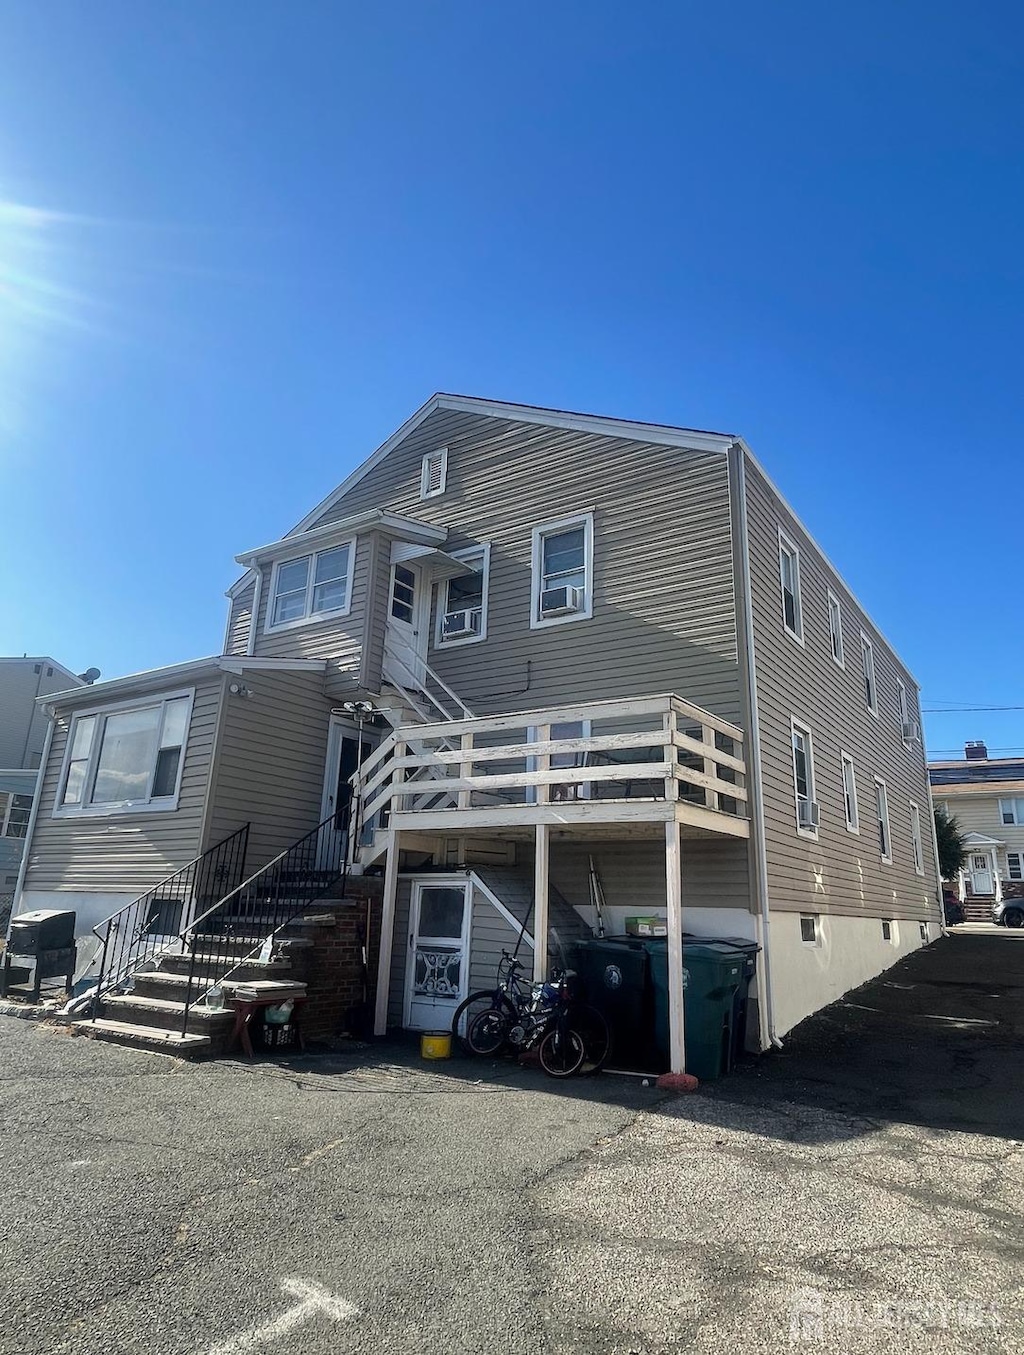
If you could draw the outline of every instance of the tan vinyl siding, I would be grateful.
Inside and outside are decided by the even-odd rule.
[[[229,622],[228,626],[225,653],[239,656],[247,654],[255,589],[255,582],[231,599]]]
[[[330,659],[335,674],[350,675],[353,683],[358,674],[361,660],[370,567],[375,554],[370,535],[363,535],[356,540],[353,572],[351,608],[347,615],[320,621],[314,621],[268,634],[265,629],[267,616],[272,603],[271,592],[272,567],[265,566],[260,598],[255,649],[257,657],[297,657]],[[302,555],[301,537],[297,537],[294,551],[288,556]]]
[[[593,856],[608,907],[624,907],[637,914],[666,912],[665,848],[662,841],[581,844],[554,843],[551,852],[551,881],[569,902],[590,918],[589,857]],[[724,837],[714,840],[684,840],[682,844],[682,885],[685,930],[687,908],[705,907],[749,909],[750,903],[746,841]]]
[[[903,744],[898,710],[897,677],[906,684],[912,719],[920,719],[914,682],[749,458],[746,464],[747,508],[770,904],[773,910],[809,911],[936,920],[938,912],[926,766],[922,743]],[[812,732],[815,796],[820,805],[821,823],[817,841],[797,833],[790,722],[794,718]],[[780,527],[799,546],[803,646],[783,629],[778,532]],[[850,834],[845,827],[841,750],[849,753],[855,764],[861,834]],[[893,863],[882,864],[876,831],[874,781],[876,775],[886,781]],[[862,678],[860,634],[862,627],[874,644],[878,718],[868,711]],[[827,591],[831,587],[841,602],[846,671],[839,668],[831,656]],[[920,807],[925,875],[916,875],[912,861],[910,800]]]
[[[474,710],[484,713],[551,703],[672,690],[730,719],[739,715],[727,463],[725,454],[701,452],[530,425],[480,415],[438,411],[324,514],[321,524],[374,506],[400,512],[451,530],[446,550],[488,540],[492,543],[487,640],[449,650],[433,647],[433,620],[428,661]],[[532,528],[588,510],[595,511],[594,618],[536,630],[530,629]],[[443,445],[449,447],[447,491],[434,499],[419,500],[420,468],[424,452]],[[388,563],[384,552],[377,568],[375,635],[385,614]]]
[[[174,811],[53,818],[52,813],[61,773],[70,721],[66,715],[57,723],[44,777],[39,816],[36,823],[25,884],[30,891],[142,892],[198,855],[215,733],[221,704],[222,677],[221,673],[196,681],[194,702],[185,750],[179,805]]]
[[[1009,878],[1006,857],[1008,851],[1024,854],[1024,824],[1008,825],[1002,823],[999,805],[1000,799],[1024,799],[1024,786],[1016,791],[992,796],[972,794],[961,796],[944,793],[945,787],[934,786],[932,792],[936,806],[946,802],[962,833],[975,833],[991,838],[1002,845],[997,849],[1000,877],[1005,881]]]
[[[320,817],[331,704],[324,694],[324,674],[246,669],[243,682],[253,695],[246,697],[227,694],[213,780],[207,844],[213,844],[250,821],[249,867],[257,868],[318,825]]]

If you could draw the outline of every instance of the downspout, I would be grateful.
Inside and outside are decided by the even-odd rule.
[[[23,852],[16,883],[11,913],[11,921],[21,912],[21,902],[29,860],[29,855],[41,803],[43,786],[56,722],[56,714],[51,706],[47,711],[49,718],[36,783],[33,802],[27,827]]]
[[[782,1042],[776,1034],[771,964],[770,914],[767,881],[767,862],[762,789],[762,776],[753,620],[748,526],[746,509],[745,450],[741,443],[736,443],[738,467],[737,524],[740,542],[740,579],[743,597],[743,622],[746,634],[745,654],[749,709],[748,783],[752,797],[754,840],[756,859],[755,879],[759,910],[755,917],[758,943],[761,947],[761,961],[756,970],[759,1008],[764,1011],[769,1042],[776,1048],[782,1048]]]

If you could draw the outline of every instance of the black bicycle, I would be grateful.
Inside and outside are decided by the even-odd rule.
[[[577,999],[573,991],[574,975],[564,971],[550,981],[527,986],[519,976],[522,964],[504,951],[499,967],[497,988],[472,994],[457,1011],[453,1023],[453,1033],[467,1053],[493,1057],[507,1050],[521,1055],[536,1047],[540,1064],[550,1076],[564,1078],[581,1072],[594,1073],[603,1066],[610,1048],[608,1027],[600,1012]]]

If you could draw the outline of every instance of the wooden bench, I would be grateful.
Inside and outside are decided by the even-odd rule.
[[[304,983],[281,980],[261,980],[237,985],[231,992],[230,1004],[235,1014],[235,1022],[228,1046],[230,1052],[239,1042],[250,1060],[254,1055],[250,1031],[250,1025],[257,1012],[290,1000],[295,1007],[291,1020],[295,1027],[297,1040],[300,1051],[304,1050],[304,1042],[298,1015],[301,1007],[307,999],[307,991]]]

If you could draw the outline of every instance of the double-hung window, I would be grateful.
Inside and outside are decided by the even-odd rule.
[[[546,524],[534,529],[532,544],[532,604],[531,627],[535,628],[588,618],[593,615],[593,515],[587,514]]]
[[[1007,858],[1008,878],[1012,881],[1024,881],[1024,853],[1016,852],[1007,852]]]
[[[901,735],[905,743],[909,744],[914,742],[919,736],[919,726],[912,716],[910,702],[906,685],[901,679],[897,677],[897,711],[901,727]]]
[[[1000,817],[1002,825],[1024,825],[1024,798],[1007,798],[999,800]]]
[[[870,638],[862,631],[861,638],[862,670],[866,703],[869,709],[873,714],[878,715],[876,676],[873,644]]]
[[[922,840],[921,818],[919,806],[911,800],[910,805],[910,820],[912,853],[915,872],[919,875],[924,875],[924,864]]]
[[[177,808],[193,693],[186,692],[73,716],[55,811],[56,815],[165,810]]]
[[[843,639],[841,606],[838,597],[829,589],[828,594],[828,609],[831,653],[834,661],[841,668],[845,668],[845,660]]]
[[[354,554],[354,542],[347,542],[339,546],[277,563],[273,570],[266,630],[271,631],[304,622],[347,613],[351,599],[351,579]]]
[[[884,863],[891,863],[892,859],[886,783],[882,779],[875,777],[875,802],[878,839],[881,858]]]
[[[803,643],[800,580],[800,560],[799,551],[795,543],[786,536],[779,528],[779,554],[783,620],[785,629],[793,638]]]
[[[818,808],[815,797],[812,736],[811,730],[792,721],[792,739],[794,782],[798,831],[816,837],[818,824]]]
[[[859,812],[857,796],[855,767],[853,760],[847,753],[843,752],[841,758],[845,814],[847,830],[853,833],[859,833]]]
[[[452,553],[467,566],[467,572],[449,579],[440,585],[435,645],[446,647],[486,639],[486,620],[490,546],[484,545]]]
[[[33,800],[32,794],[14,793],[0,793],[0,836],[4,837],[22,839],[26,838]]]

